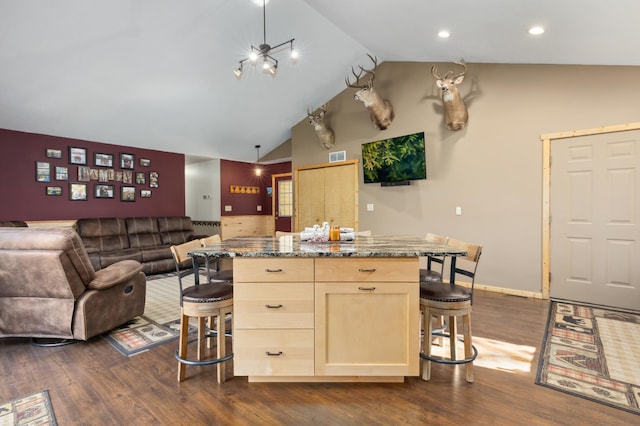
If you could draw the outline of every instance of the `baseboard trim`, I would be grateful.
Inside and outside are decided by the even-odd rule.
[[[520,290],[498,287],[475,283],[474,289],[503,294],[534,299],[543,299],[541,292],[532,292]],[[456,284],[469,288],[471,287],[471,283],[467,282],[462,282],[456,281]]]

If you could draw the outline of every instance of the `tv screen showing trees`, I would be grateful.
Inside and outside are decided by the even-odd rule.
[[[422,179],[426,179],[426,167],[424,131],[413,134],[362,144],[362,158],[364,183],[378,183],[401,182]]]

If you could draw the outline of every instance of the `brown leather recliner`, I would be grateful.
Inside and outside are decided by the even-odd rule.
[[[146,279],[139,262],[132,260],[117,262],[96,272],[91,263],[83,243],[77,233],[71,229],[51,228],[0,228],[0,337],[39,337],[86,340],[121,325],[144,312],[146,293]]]

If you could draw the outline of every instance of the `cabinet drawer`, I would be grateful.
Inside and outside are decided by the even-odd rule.
[[[234,282],[313,282],[314,278],[314,260],[311,258],[234,258]]]
[[[234,324],[237,329],[273,329],[314,328],[314,288],[313,283],[251,283],[239,282],[234,284]]]
[[[233,345],[234,355],[234,376],[314,376],[314,329],[296,330],[242,330],[234,329]]]
[[[315,260],[316,264],[316,281],[328,282],[337,281],[343,282],[347,281],[368,282],[404,282],[419,281],[419,258],[387,258],[367,257],[359,258],[355,257],[353,258],[342,258],[338,259],[324,258],[318,258]]]

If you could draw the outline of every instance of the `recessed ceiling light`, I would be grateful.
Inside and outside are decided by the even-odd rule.
[[[532,35],[540,35],[544,33],[545,31],[543,27],[539,26],[534,26],[530,28],[528,32]]]
[[[438,36],[441,38],[449,38],[450,36],[450,35],[449,31],[445,30],[442,30],[438,32]]]

